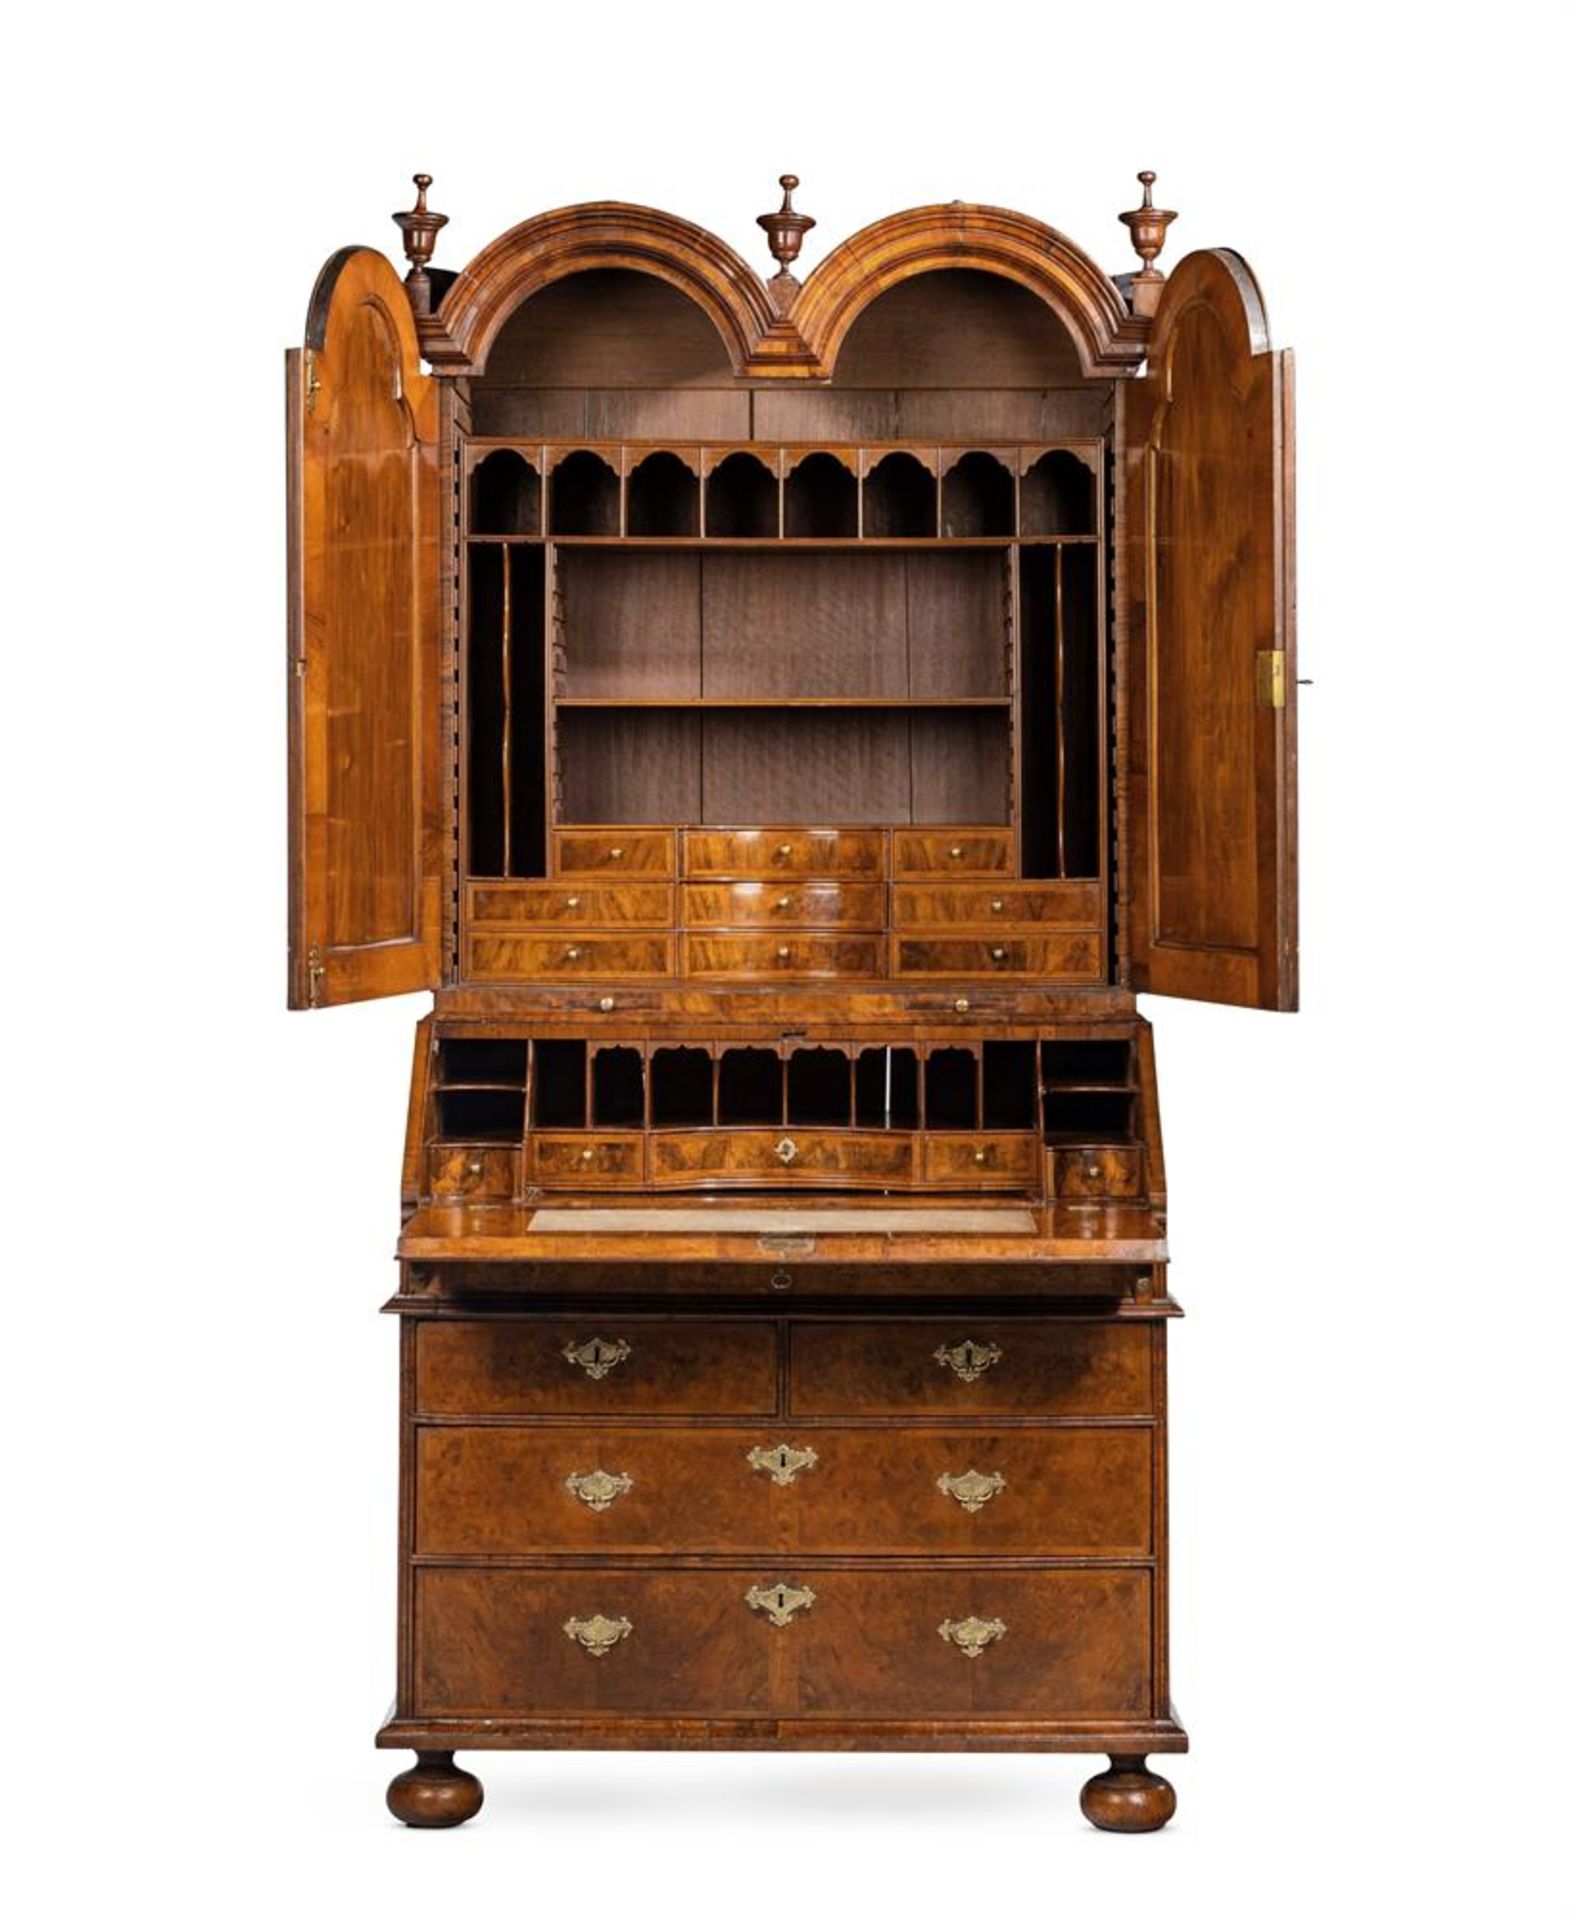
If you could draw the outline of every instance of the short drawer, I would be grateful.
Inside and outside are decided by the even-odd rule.
[[[595,874],[616,877],[623,874],[672,875],[674,868],[674,837],[671,831],[643,829],[560,829],[552,834],[554,872],[561,876]]]
[[[793,1127],[782,1130],[695,1130],[652,1134],[650,1150],[650,1179],[654,1185],[764,1184],[769,1185],[807,1183],[843,1187],[878,1187],[911,1182],[914,1171],[914,1138],[907,1134],[845,1130],[826,1132]]]
[[[433,1147],[428,1149],[428,1189],[435,1197],[452,1198],[507,1199],[515,1192],[517,1156],[515,1149],[475,1147]]]
[[[1006,934],[996,938],[925,938],[893,936],[893,972],[897,977],[942,976],[953,978],[1039,978],[1071,983],[1098,983],[1103,977],[1101,936],[1093,932],[1042,936]]]
[[[1148,1325],[1028,1319],[997,1320],[965,1318],[871,1323],[794,1323],[790,1337],[790,1405],[794,1415],[878,1414],[922,1417],[955,1414],[1031,1413],[1052,1416],[1148,1416],[1154,1411],[1154,1335]]]
[[[830,1569],[797,1567],[789,1556],[762,1556],[759,1568],[682,1570],[619,1566],[534,1571],[472,1567],[422,1567],[414,1578],[414,1707],[419,1716],[490,1720],[508,1716],[829,1714],[914,1719],[1132,1719],[1152,1716],[1152,1572],[1142,1567]]]
[[[541,1184],[566,1185],[640,1184],[644,1175],[644,1135],[638,1134],[615,1136],[582,1132],[538,1133],[529,1137],[528,1144],[535,1179]]]
[[[840,927],[881,931],[885,923],[884,887],[879,884],[824,882],[794,882],[778,885],[762,882],[742,882],[731,884],[691,884],[682,888],[684,924],[691,928],[740,927],[804,928]]]
[[[472,933],[467,940],[467,977],[474,980],[518,980],[608,978],[670,975],[673,971],[673,940],[667,935],[639,936],[590,933],[567,938],[484,933]]]
[[[455,1556],[537,1553],[822,1553],[1147,1555],[1152,1541],[1152,1434],[1145,1428],[907,1429],[903,1431],[785,1427],[654,1431],[633,1426],[522,1428],[493,1425],[426,1427],[417,1431],[416,1551]]]
[[[684,873],[691,879],[748,879],[766,876],[820,875],[880,879],[885,875],[885,836],[878,830],[842,829],[744,829],[687,831],[683,836]]]
[[[1072,1147],[1053,1150],[1053,1182],[1055,1195],[1064,1198],[1096,1197],[1111,1198],[1133,1198],[1144,1191],[1142,1157],[1140,1148]]]
[[[474,925],[560,925],[616,928],[629,927],[669,927],[674,919],[673,889],[663,885],[614,885],[597,883],[581,886],[550,883],[472,884],[468,890],[468,921]]]
[[[1039,1135],[994,1133],[949,1135],[932,1133],[922,1136],[922,1178],[928,1184],[959,1186],[1028,1188],[1039,1185],[1041,1143]]]
[[[767,1414],[777,1405],[777,1330],[760,1322],[702,1319],[662,1322],[606,1317],[550,1316],[521,1321],[424,1322],[416,1328],[416,1404],[419,1415],[584,1414],[601,1417],[662,1413]]]
[[[684,968],[687,977],[719,979],[764,979],[785,977],[823,979],[881,977],[884,971],[884,941],[879,935],[759,934],[689,934],[683,938]]]
[[[894,833],[894,869],[896,876],[984,873],[1012,873],[1015,863],[1013,835],[1006,830],[948,829],[929,830],[897,829]]]
[[[1099,892],[1093,883],[1067,882],[1002,884],[979,883],[955,886],[917,882],[893,888],[893,922],[896,927],[992,927],[1038,926],[1097,928],[1101,923]]]

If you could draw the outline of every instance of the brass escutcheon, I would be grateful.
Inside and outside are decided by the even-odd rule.
[[[634,1483],[630,1475],[623,1473],[611,1474],[600,1468],[584,1473],[571,1473],[564,1483],[570,1492],[591,1510],[600,1512],[609,1509],[617,1499],[631,1490]]]
[[[978,1512],[1006,1487],[1006,1480],[1000,1472],[984,1474],[972,1468],[961,1474],[942,1474],[935,1483],[942,1493],[953,1498],[968,1512]]]
[[[581,1367],[592,1380],[601,1380],[627,1359],[632,1351],[631,1345],[621,1338],[610,1340],[602,1336],[593,1335],[581,1342],[571,1341],[563,1348],[563,1356],[569,1363]]]
[[[775,1154],[786,1167],[798,1156],[798,1149],[794,1141],[786,1136],[778,1144],[774,1150]]]
[[[982,1342],[967,1338],[954,1345],[941,1344],[935,1351],[934,1357],[938,1363],[948,1368],[962,1381],[968,1383],[976,1380],[1003,1358],[1003,1350],[994,1342]]]
[[[818,1454],[811,1448],[796,1448],[785,1442],[772,1447],[755,1447],[748,1451],[746,1458],[753,1470],[768,1473],[775,1485],[784,1486],[791,1484],[798,1472],[815,1467],[818,1462]]]
[[[564,1633],[582,1647],[593,1657],[601,1658],[633,1632],[633,1623],[626,1617],[610,1618],[597,1614],[587,1619],[571,1618],[562,1623]]]
[[[988,1646],[1005,1636],[1007,1629],[1005,1623],[999,1618],[988,1619],[972,1616],[958,1621],[948,1619],[941,1623],[938,1629],[940,1635],[969,1659],[977,1659]]]
[[[773,1626],[781,1628],[789,1624],[796,1612],[812,1605],[817,1597],[810,1587],[794,1587],[781,1581],[770,1587],[752,1586],[744,1596],[747,1606],[765,1613]]]

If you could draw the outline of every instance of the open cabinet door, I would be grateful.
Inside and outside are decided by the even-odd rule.
[[[1135,602],[1129,645],[1130,882],[1133,985],[1143,992],[1291,1011],[1297,1002],[1291,353],[1270,350],[1260,292],[1244,260],[1228,250],[1189,254],[1169,277],[1153,324],[1146,377],[1132,387],[1127,430],[1128,575]]]
[[[304,350],[287,354],[290,806],[289,1005],[320,1006],[435,987],[440,967],[438,764],[437,389],[422,369],[408,300],[393,267],[378,252],[354,247],[333,256],[313,291]]]

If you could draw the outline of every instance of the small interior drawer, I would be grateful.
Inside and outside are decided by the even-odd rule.
[[[639,1184],[644,1176],[644,1135],[638,1134],[619,1136],[574,1131],[562,1133],[536,1133],[529,1138],[534,1180],[546,1185],[611,1184]]]
[[[1053,1154],[1053,1180],[1055,1196],[1062,1198],[1096,1197],[1113,1198],[1133,1198],[1144,1191],[1142,1156],[1140,1147],[1058,1147]]]
[[[1039,1134],[979,1133],[975,1134],[925,1134],[922,1139],[922,1176],[925,1183],[951,1186],[1029,1188],[1037,1185],[1042,1151]]]
[[[1055,935],[1006,934],[996,938],[925,938],[895,935],[893,939],[893,971],[896,976],[944,976],[952,978],[1035,977],[1070,983],[1098,983],[1103,977],[1101,936],[1093,931]]]
[[[731,884],[689,884],[682,888],[684,924],[696,928],[740,927],[801,928],[840,927],[881,931],[884,925],[884,886],[877,884],[827,882],[739,882]]]
[[[554,977],[573,979],[670,975],[673,971],[673,942],[667,935],[627,936],[598,933],[560,937],[537,937],[473,932],[467,939],[467,977],[477,980],[530,980]]]
[[[622,874],[671,875],[674,867],[674,837],[671,831],[644,829],[571,829],[556,830],[552,837],[554,872],[562,876],[594,874],[616,877]]]
[[[468,921],[473,925],[503,926],[549,924],[596,927],[669,927],[673,921],[673,891],[665,885],[567,885],[537,882],[472,883],[468,890]]]
[[[690,977],[753,979],[784,977],[811,978],[879,978],[884,970],[884,942],[881,936],[838,936],[801,933],[763,934],[687,934],[684,938],[684,968]]]
[[[951,885],[915,882],[894,887],[893,920],[895,927],[1014,927],[1037,926],[1097,928],[1101,922],[1099,889],[1094,883],[1068,882]]]
[[[510,1148],[432,1146],[427,1149],[428,1189],[435,1197],[507,1199],[515,1192],[517,1152]]]
[[[910,1182],[914,1169],[913,1136],[883,1132],[821,1131],[792,1127],[782,1129],[719,1129],[655,1133],[651,1139],[650,1179],[654,1185],[791,1185],[803,1183],[845,1187],[867,1187]]]
[[[821,875],[879,879],[885,875],[885,840],[882,831],[856,829],[742,829],[734,830],[690,830],[683,835],[685,876],[703,879],[748,879],[766,876]]]
[[[1015,864],[1013,835],[1007,830],[961,829],[928,830],[898,829],[893,833],[895,875],[920,874],[938,876],[989,872],[1012,873]]]

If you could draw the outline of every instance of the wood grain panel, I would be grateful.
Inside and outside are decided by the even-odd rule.
[[[468,919],[471,925],[503,926],[545,924],[611,928],[672,926],[675,913],[673,888],[661,885],[564,885],[525,882],[473,885],[468,888]]]
[[[820,979],[880,977],[884,971],[884,941],[878,936],[841,936],[786,932],[779,934],[685,934],[682,943],[685,975],[695,978],[754,980],[785,977]]]
[[[691,879],[749,879],[764,876],[818,875],[881,878],[886,868],[886,836],[876,831],[763,827],[743,830],[692,830],[682,836],[684,874]]]
[[[1103,976],[1101,936],[1093,933],[1073,933],[1058,935],[1034,936],[1007,934],[995,939],[893,938],[892,972],[896,976],[944,976],[952,978],[1035,977],[1073,984],[1099,982]]]
[[[598,873],[613,878],[631,874],[671,875],[674,868],[674,837],[672,831],[642,831],[577,830],[572,828],[556,831],[552,837],[554,872],[564,877]]]
[[[604,1133],[568,1132],[560,1134],[537,1132],[528,1141],[535,1180],[546,1186],[566,1186],[614,1184],[639,1184],[645,1172],[645,1137],[640,1133],[615,1137]]]
[[[717,1319],[636,1320],[595,1314],[581,1317],[545,1316],[522,1320],[421,1323],[416,1334],[415,1407],[419,1413],[447,1415],[578,1414],[606,1418],[694,1412],[768,1414],[776,1404],[777,1332],[760,1321]],[[597,1379],[565,1355],[565,1347],[578,1347],[594,1336],[610,1347],[622,1343],[628,1352]]]
[[[430,1147],[428,1151],[428,1191],[436,1198],[508,1199],[515,1192],[518,1157],[516,1149],[476,1147]]]
[[[674,970],[673,940],[664,934],[646,937],[589,933],[572,939],[519,937],[505,934],[473,933],[466,938],[467,977],[474,980],[525,981],[553,978],[586,979],[671,975]]]
[[[1135,1148],[1082,1147],[1057,1149],[1054,1153],[1054,1193],[1061,1198],[1130,1198],[1138,1196],[1144,1189],[1141,1149]]]
[[[983,1133],[956,1135],[928,1134],[922,1137],[922,1180],[941,1186],[977,1186],[983,1188],[1040,1188],[1041,1136],[1034,1134]]]
[[[885,891],[882,885],[829,882],[773,884],[759,881],[720,885],[688,884],[681,889],[684,924],[694,928],[738,927],[809,928],[838,927],[860,930],[881,930],[885,924]]]
[[[650,1178],[653,1185],[823,1185],[831,1187],[880,1187],[913,1179],[914,1145],[911,1135],[853,1131],[823,1132],[790,1126],[784,1129],[697,1130],[653,1134],[650,1144]],[[787,1159],[781,1150],[787,1142],[795,1151]]]
[[[1148,1326],[964,1316],[952,1320],[886,1321],[879,1325],[797,1321],[791,1326],[790,1405],[795,1414],[875,1413],[911,1417],[928,1414],[1148,1415],[1153,1409],[1152,1334]],[[937,1356],[965,1344],[981,1351],[973,1368],[965,1355],[966,1376]]]
[[[954,886],[914,882],[893,888],[892,913],[895,928],[973,926],[992,929],[1032,926],[1099,928],[1101,921],[1100,891],[1096,883],[1072,882],[985,884]]]
[[[957,830],[897,830],[892,837],[895,876],[964,874],[988,872],[1011,874],[1015,866],[1012,834],[965,828]]]

